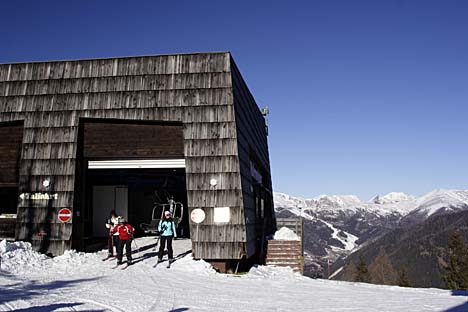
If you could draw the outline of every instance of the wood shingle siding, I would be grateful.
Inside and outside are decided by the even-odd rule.
[[[135,158],[139,159],[150,158],[184,158],[183,148],[184,149],[182,125],[168,124],[163,125],[157,124],[141,124],[117,123],[94,122],[92,120],[84,122],[84,141],[83,145],[84,153],[84,157],[88,159],[124,159]],[[116,133],[120,134],[117,137]]]
[[[72,228],[75,235],[83,235],[78,212],[85,206],[82,175],[88,159],[155,158],[185,158],[188,209],[202,208],[206,213],[206,220],[199,225],[197,238],[194,224],[190,224],[194,257],[208,259],[238,259],[244,256],[250,257],[255,253],[257,237],[247,225],[254,221],[245,210],[253,210],[250,164],[253,153],[262,169],[271,190],[270,172],[264,120],[228,52],[222,52],[70,61],[0,64],[0,126],[12,122],[21,122],[16,139],[22,142],[16,156],[3,151],[8,147],[0,147],[0,157],[6,157],[5,163],[13,164],[13,157],[19,159],[16,171],[20,193],[57,193],[57,200],[19,200],[16,238],[32,241],[41,251],[59,254],[72,247]],[[213,219],[213,207],[230,207],[231,214],[230,223],[214,224]],[[57,219],[58,208],[69,207],[74,211],[73,223],[60,223]],[[50,178],[51,186],[47,189],[41,183]],[[217,186],[211,186],[208,182],[213,178],[217,179]]]
[[[184,90],[210,88],[226,88],[231,86],[230,73],[201,73],[203,74],[157,75],[125,76],[117,77],[85,78],[58,80],[15,81],[11,82],[0,82],[0,96],[22,96],[68,94],[112,92],[135,91],[177,90]]]
[[[239,168],[239,164],[238,157],[234,155],[235,156],[219,156],[201,157],[203,156],[195,157],[191,157],[189,162],[186,166],[186,174],[197,173],[208,173],[231,172],[238,172]]]
[[[256,245],[256,239],[261,231],[263,235],[271,234],[275,226],[270,169],[266,128],[265,120],[241,75],[239,70],[234,62],[231,63],[231,71],[233,83],[234,105],[236,116],[237,140],[238,157],[239,157],[243,204],[243,210],[245,217],[245,224],[247,247],[247,255],[249,256],[258,251],[262,247]],[[264,217],[259,217],[256,209],[256,205],[252,190],[257,183],[253,179],[251,169],[252,164],[258,167],[262,176],[261,186],[262,190],[262,197],[264,201]]]
[[[22,96],[8,96],[0,97],[0,104],[3,108],[3,112],[14,112],[18,111],[23,112],[52,111],[89,110],[99,110],[104,108],[113,109],[126,109],[134,107],[134,103],[138,103],[138,108],[155,108],[180,107],[214,105],[211,103],[217,103],[217,105],[228,105],[233,102],[232,95],[232,90],[224,88],[210,88],[212,89],[189,90],[175,90],[114,92],[104,92],[91,94],[87,93],[73,94]]]
[[[164,55],[158,56],[114,58],[94,60],[85,60],[65,61],[43,62],[8,64],[0,64],[0,81],[48,80],[57,79],[88,78],[112,77],[113,76],[133,76],[145,74],[173,74],[230,72],[229,53],[208,53],[176,55]]]

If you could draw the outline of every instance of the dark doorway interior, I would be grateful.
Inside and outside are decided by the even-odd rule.
[[[1,200],[0,207],[0,240],[4,238],[14,238],[17,218],[18,200],[19,168],[21,153],[24,128],[23,122],[12,122],[0,123],[0,196]]]
[[[11,239],[15,237],[16,217],[17,212],[18,196],[18,187],[0,187],[0,197],[2,200],[0,207],[0,240],[5,239]]]
[[[0,206],[0,215],[14,215],[17,213],[18,199],[18,187],[0,187],[0,197],[2,201],[1,205]]]
[[[136,230],[136,236],[144,235],[140,228],[140,223],[149,223],[152,218],[153,208],[158,204],[165,204],[172,197],[176,202],[180,202],[184,207],[181,221],[177,229],[180,236],[186,238],[189,234],[189,228],[187,206],[187,197],[185,177],[185,169],[88,169],[86,177],[86,205],[87,209],[85,213],[85,233],[93,233],[85,235],[94,239],[105,238],[105,219],[101,216],[109,214],[111,210],[115,209],[117,213],[126,217]],[[96,195],[102,198],[97,200]],[[99,231],[101,226],[104,231]]]

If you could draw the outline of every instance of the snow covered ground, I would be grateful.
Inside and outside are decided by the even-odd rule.
[[[115,261],[102,261],[107,252],[89,253],[68,252],[64,255],[50,259],[33,251],[24,243],[7,244],[4,240],[0,245],[2,260],[0,275],[0,311],[26,311],[30,312],[47,311],[190,311],[451,311],[468,311],[468,293],[455,294],[449,291],[436,289],[416,289],[311,279],[298,275],[287,269],[260,266],[243,275],[231,275],[217,274],[205,261],[194,261],[188,253],[192,245],[189,240],[176,240],[174,254],[182,256],[168,270],[164,262],[154,268],[156,261],[155,239],[150,237],[136,240],[141,250],[134,254],[135,264],[124,270],[112,268]]]

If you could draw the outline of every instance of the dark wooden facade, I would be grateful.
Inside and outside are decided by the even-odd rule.
[[[97,129],[93,121],[114,120],[171,125],[183,128],[179,142],[183,145],[183,156],[178,148],[146,151],[148,156],[173,157],[185,157],[188,209],[203,208],[207,217],[199,226],[197,235],[194,224],[190,225],[194,257],[208,259],[236,259],[253,256],[261,247],[260,236],[273,230],[274,220],[267,139],[264,120],[229,52],[135,57],[90,60],[0,64],[0,126],[18,122],[24,125],[18,171],[19,194],[57,194],[54,199],[19,199],[18,205],[16,239],[30,241],[42,251],[58,254],[72,247],[72,234],[75,241],[82,234],[79,227],[79,211],[82,199],[80,174],[87,158],[112,151],[117,152],[111,158],[145,158],[145,151],[136,154],[127,153],[125,149],[84,149],[93,156],[83,155],[83,150],[93,137],[85,135],[85,142],[80,141],[84,131],[115,131],[104,127]],[[216,225],[213,221],[213,207],[230,207],[231,215],[230,222]],[[64,207],[71,208],[74,213],[72,222],[62,223],[56,218],[58,210]],[[131,143],[131,136],[124,134],[118,137]],[[47,178],[52,182],[48,188],[42,184]],[[209,183],[214,177],[218,182],[215,187]],[[159,137],[160,144],[165,145],[165,137]],[[2,134],[2,141],[10,139]],[[137,124],[128,127],[144,127]]]
[[[178,125],[172,124],[142,124],[124,123],[114,120],[110,120],[106,122],[94,122],[92,119],[83,121],[83,156],[85,159],[100,160],[124,159],[167,158],[184,158],[184,151],[183,128],[182,124]]]

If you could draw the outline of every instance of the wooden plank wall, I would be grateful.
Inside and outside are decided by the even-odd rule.
[[[125,159],[134,158],[138,159],[151,158],[184,158],[184,153],[183,126],[171,124],[137,124],[117,122],[97,122],[92,120],[83,124],[84,130],[84,136],[83,157],[89,160],[108,159]]]
[[[269,157],[266,125],[265,120],[246,84],[241,75],[239,70],[231,58],[231,69],[233,80],[234,101],[236,118],[238,148],[242,188],[243,208],[245,218],[247,241],[247,255],[250,257],[257,251],[262,248],[263,237],[260,238],[259,244],[257,247],[257,235],[260,234],[266,235],[272,233],[275,229],[274,211],[272,193],[272,188]],[[264,218],[260,219],[256,216],[251,169],[251,162],[255,163],[263,178],[261,187],[262,195],[265,199]]]
[[[233,104],[232,79],[230,69],[231,58],[229,53],[202,53],[196,54],[137,57],[92,60],[7,64],[0,65],[0,121],[24,121],[25,132],[23,137],[22,160],[20,168],[20,192],[55,192],[59,197],[55,200],[23,200],[18,207],[18,219],[17,238],[31,240],[45,252],[59,254],[70,247],[72,223],[61,224],[56,217],[57,210],[62,207],[74,208],[75,198],[75,166],[77,162],[79,124],[83,118],[181,122],[184,127],[184,154],[186,159],[187,185],[189,209],[204,208],[207,214],[207,220],[200,225],[198,238],[191,227],[195,257],[209,259],[237,259],[244,253],[244,245],[248,238],[245,234],[242,194],[237,145],[236,117]],[[230,206],[234,214],[230,223],[221,226],[213,225],[212,212],[214,206]],[[51,179],[52,185],[46,190],[41,184],[45,178]],[[219,182],[215,188],[209,186],[210,178],[216,178]],[[40,233],[46,233],[46,240]]]

